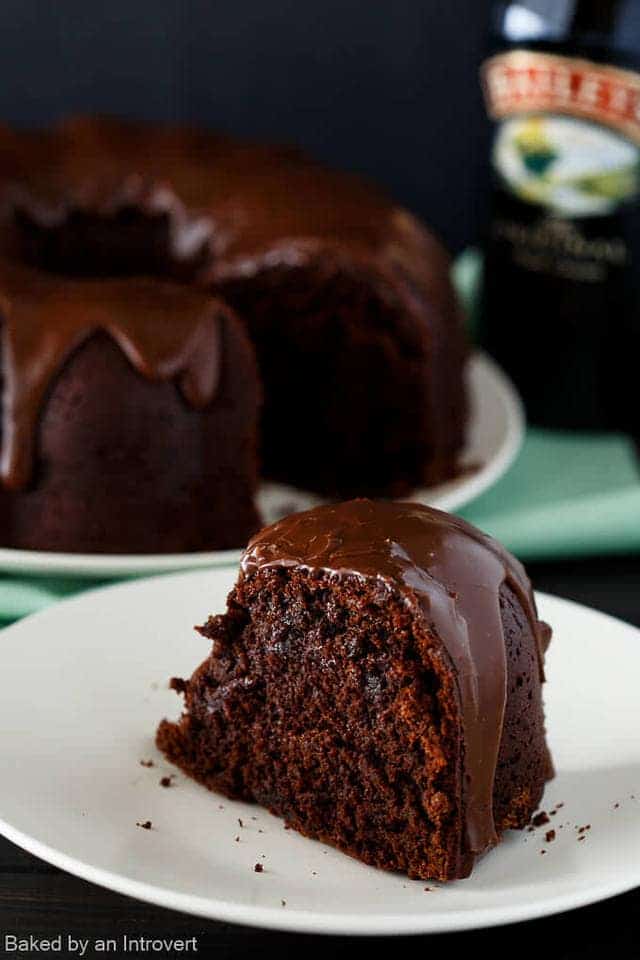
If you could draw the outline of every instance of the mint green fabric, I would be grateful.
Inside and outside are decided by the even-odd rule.
[[[640,551],[640,473],[632,442],[624,436],[569,433],[529,429],[521,452],[511,469],[496,485],[460,511],[463,516],[497,538],[524,560]],[[0,576],[0,626],[37,611],[58,600],[100,584],[88,579]],[[475,332],[477,292],[481,275],[481,258],[472,249],[459,257],[454,267],[454,279],[468,316],[471,333]]]
[[[518,460],[501,480],[460,512],[466,518],[501,541],[523,559],[594,555],[606,553],[640,551],[640,476],[632,443],[625,436],[572,434],[530,429]]]
[[[482,280],[482,259],[477,250],[470,248],[462,253],[455,261],[452,271],[452,278],[460,300],[465,311],[467,320],[467,327],[472,338],[474,338],[477,330],[478,310],[478,293]]]
[[[23,577],[13,576],[0,576],[0,627],[32,613],[38,612],[56,601],[100,585],[103,581],[81,578],[39,576]]]

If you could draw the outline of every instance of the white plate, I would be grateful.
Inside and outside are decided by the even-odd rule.
[[[619,893],[640,883],[640,707],[637,690],[640,673],[640,631],[591,610],[548,596],[540,596],[541,615],[554,626],[555,638],[550,649],[546,695],[550,741],[558,773],[544,797],[544,810],[565,803],[552,820],[557,839],[546,844],[543,829],[512,833],[477,865],[471,878],[441,887],[373,869],[291,831],[262,809],[220,798],[178,774],[170,790],[159,785],[160,778],[174,772],[153,747],[154,729],[162,716],[178,716],[180,700],[166,688],[169,675],[189,675],[210,647],[190,626],[222,608],[235,573],[223,570],[174,575],[92,591],[20,622],[0,635],[0,675],[6,679],[0,701],[0,831],[27,850],[75,874],[125,894],[193,914],[266,927],[311,932],[366,934],[420,933],[474,928],[532,918],[576,907]],[[135,822],[150,819],[153,830],[138,829]],[[577,826],[592,825],[580,842]],[[154,759],[154,768],[141,767],[142,759]],[[264,873],[253,872],[256,862],[264,863]]]
[[[461,507],[492,485],[508,468],[519,451],[524,436],[524,420],[521,403],[514,387],[498,367],[486,356],[477,353],[470,361],[468,373],[471,413],[467,439],[461,460],[469,469],[457,479],[436,487],[415,491],[410,498],[446,510],[453,510]],[[240,550],[212,551],[181,554],[114,555],[57,553],[0,548],[0,570],[26,574],[64,575],[105,578],[158,573],[177,570],[226,566],[237,564]],[[265,522],[269,523],[289,513],[304,509],[322,502],[320,497],[284,485],[264,484],[259,493],[259,506]]]

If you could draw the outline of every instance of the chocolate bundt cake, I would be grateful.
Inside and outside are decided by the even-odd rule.
[[[365,493],[392,495],[454,475],[463,438],[466,411],[463,371],[466,353],[457,304],[448,278],[448,259],[437,242],[416,220],[356,177],[329,171],[292,149],[244,144],[203,132],[81,117],[42,133],[0,130],[0,346],[4,376],[2,456],[7,465],[14,431],[15,391],[30,392],[30,469],[1,472],[0,542],[4,545],[73,550],[177,550],[240,545],[255,527],[253,425],[257,386],[242,334],[230,312],[206,299],[205,293],[224,298],[242,319],[256,352],[264,399],[259,436],[264,475],[330,495]],[[225,336],[211,338],[209,363],[220,363],[224,375],[208,414],[197,410],[175,382],[180,363],[167,362],[152,388],[150,356],[133,362],[133,350],[122,347],[133,327],[159,313],[190,332],[194,315],[218,310]],[[30,346],[18,371],[10,352],[18,315],[29,312]],[[121,500],[144,504],[135,523],[112,527]],[[49,380],[38,393],[30,387],[40,376],[41,358]],[[74,404],[80,394],[87,419],[77,421]],[[62,351],[55,328],[60,322],[69,351]],[[208,515],[200,509],[208,488]],[[67,324],[67,300],[74,316]],[[104,497],[104,512],[93,502]],[[119,476],[110,482],[114,462]]]
[[[403,871],[413,878],[447,880],[468,876],[477,857],[496,844],[506,828],[524,828],[535,810],[552,771],[545,740],[541,688],[549,628],[538,620],[530,583],[521,565],[496,542],[454,516],[414,504],[357,500],[290,516],[255,535],[243,555],[240,574],[224,615],[211,618],[199,631],[213,642],[212,653],[188,681],[172,680],[175,689],[185,693],[185,712],[178,723],[161,722],[156,741],[167,758],[204,785],[229,796],[260,803],[302,833],[329,843],[373,866]]]

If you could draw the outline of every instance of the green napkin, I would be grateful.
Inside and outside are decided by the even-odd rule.
[[[0,576],[0,626],[6,625],[29,614],[37,612],[56,601],[102,584],[105,581],[80,578],[43,576],[8,576]]]
[[[640,551],[640,473],[631,441],[625,436],[571,433],[529,429],[521,453],[507,474],[493,487],[460,511],[463,516],[497,538],[523,559],[594,555],[606,553]],[[0,576],[0,625],[37,611],[60,599],[97,585],[104,581],[71,578]],[[471,332],[475,330],[477,292],[481,278],[481,257],[471,249],[458,258],[453,270],[454,280],[467,311]]]
[[[632,443],[625,436],[577,434],[529,429],[521,453],[507,474],[490,489],[460,511],[461,515],[501,541],[517,555],[524,559],[593,555],[606,553],[640,551],[640,477]]]

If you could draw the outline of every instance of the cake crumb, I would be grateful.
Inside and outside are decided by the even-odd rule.
[[[583,833],[582,835],[578,836],[578,838],[577,838],[579,842],[582,841],[583,841],[587,838],[586,837]]]
[[[142,767],[149,768],[154,767],[154,763],[153,760],[142,760],[142,758],[139,762]]]
[[[235,836],[235,839],[234,837],[235,842],[240,842],[240,838],[239,836]]]
[[[549,823],[549,817],[546,811],[541,811],[532,818],[532,824],[535,828]]]
[[[617,803],[614,803],[614,809],[618,809],[620,805],[619,802],[615,802]]]
[[[244,826],[244,824],[241,818],[238,818],[238,823],[241,828],[245,827]]]
[[[539,851],[541,855],[547,854],[546,853],[547,851],[543,849]]]
[[[138,821],[136,822],[136,826],[146,830],[151,830],[152,828],[152,823],[149,819],[145,821]]]
[[[550,842],[554,841],[556,837],[556,833],[554,829],[547,831],[545,835],[545,841],[549,843]]]
[[[281,899],[281,903],[282,907],[286,907],[286,901],[285,899]]]
[[[264,868],[262,864],[258,862],[254,865],[254,872],[259,873],[260,873],[264,872]]]
[[[167,788],[171,787],[173,784],[174,775],[167,776],[163,776],[159,782],[162,787]]]
[[[428,887],[424,887],[424,892],[431,892],[431,888],[427,886]]]

